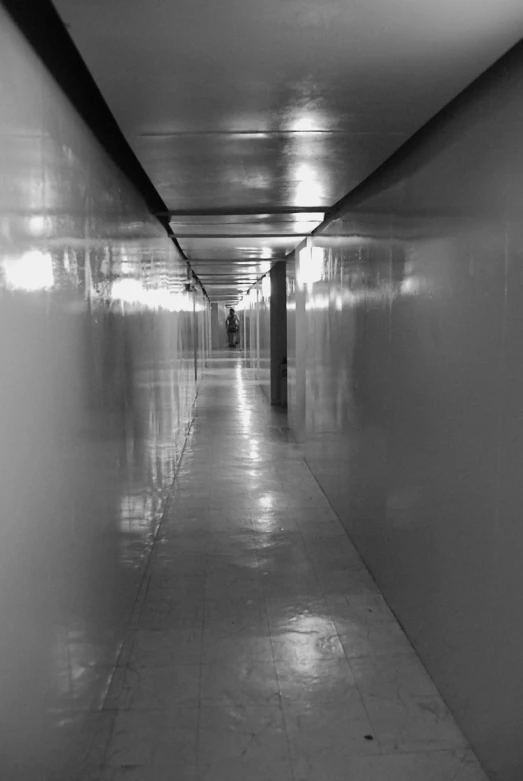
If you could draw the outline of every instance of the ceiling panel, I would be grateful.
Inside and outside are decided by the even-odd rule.
[[[132,139],[133,148],[170,209],[203,209],[218,206],[232,210],[247,205],[260,211],[282,207],[329,207],[363,179],[407,138],[407,133],[369,130],[351,133],[316,131],[285,132],[153,135],[141,136]]]
[[[419,127],[523,35],[523,3],[519,0],[302,0],[175,0],[55,0],[56,6],[124,133],[173,216],[173,227],[211,297],[235,279],[237,291],[245,285],[246,267],[237,262],[243,258],[281,258],[314,224],[314,220],[284,219],[281,213],[293,208],[326,209],[364,179]],[[221,281],[207,267],[218,260],[223,262]],[[239,216],[259,216],[244,222]],[[294,239],[280,236],[291,232]]]
[[[262,236],[308,234],[323,221],[324,212],[300,214],[296,213],[284,214],[279,213],[271,214],[236,215],[182,216],[173,217],[170,222],[173,231],[180,237],[197,234],[201,236],[250,235]]]

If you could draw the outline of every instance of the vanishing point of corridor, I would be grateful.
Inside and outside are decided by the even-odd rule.
[[[486,778],[403,632],[392,615],[289,434],[285,414],[270,407],[240,356],[215,353],[201,386],[193,429],[177,477],[174,493],[152,551],[139,598],[104,707],[113,720],[110,738],[91,766],[92,777],[110,781],[292,781],[481,781]]]

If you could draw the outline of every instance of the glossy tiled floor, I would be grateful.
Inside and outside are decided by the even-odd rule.
[[[362,781],[482,781],[486,778],[405,637],[288,434],[284,413],[271,409],[238,355],[215,354],[197,403],[195,426],[183,459],[173,500],[154,547],[141,593],[103,710],[112,715],[111,734],[97,776],[106,781]]]

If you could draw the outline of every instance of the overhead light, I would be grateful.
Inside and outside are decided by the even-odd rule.
[[[320,202],[324,196],[323,186],[318,175],[318,171],[307,163],[302,163],[296,170],[294,177],[297,182],[295,193],[294,195],[297,206],[303,206],[311,203]]]

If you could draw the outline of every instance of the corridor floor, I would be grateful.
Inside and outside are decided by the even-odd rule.
[[[177,478],[173,498],[154,545],[136,609],[104,707],[116,715],[99,778],[108,781],[402,781],[485,781],[485,776],[415,653],[390,611],[288,433],[285,414],[270,407],[239,355],[215,354],[199,394],[194,425]]]

